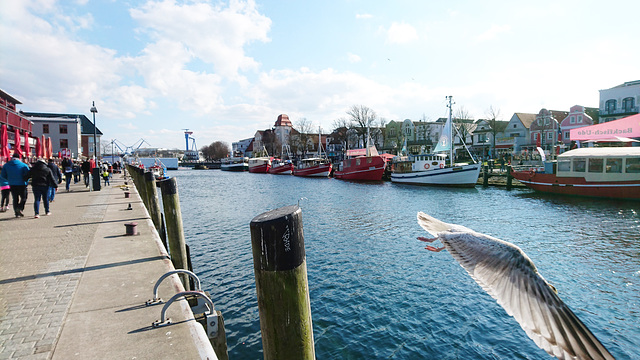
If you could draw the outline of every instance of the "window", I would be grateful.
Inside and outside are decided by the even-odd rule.
[[[640,173],[640,158],[627,158],[626,161],[626,172],[629,173]]]
[[[606,162],[606,172],[609,173],[620,173],[622,172],[622,168],[621,163],[622,165],[622,158],[608,158]]]
[[[547,135],[547,139],[549,140],[552,140],[553,138],[553,133],[549,132]]]
[[[65,124],[60,124],[59,127],[59,133],[62,134],[67,134],[67,125]]]
[[[515,124],[514,123],[513,128],[517,128],[517,124]]]
[[[60,139],[60,149],[64,149],[68,148],[68,139]]]
[[[573,161],[573,171],[576,172],[585,172],[586,164],[586,159],[584,158],[574,158]]]
[[[48,134],[49,132],[49,124],[43,124],[43,132],[44,134]]]
[[[603,159],[601,158],[593,158],[589,159],[589,172],[592,173],[602,173],[603,171]]]
[[[607,100],[605,104],[605,110],[608,112],[612,112],[616,110],[617,101],[614,99],[609,99],[611,100]]]
[[[634,98],[630,97],[626,97],[628,98],[623,99],[622,106],[625,112],[629,112],[633,111],[634,103]]]
[[[567,130],[564,134],[564,139],[567,140],[570,138],[570,132],[568,131]]]
[[[583,118],[582,115],[578,115],[577,118],[577,123],[581,123],[583,122]]]
[[[566,160],[562,159],[564,160],[558,160],[558,162],[557,171],[562,172],[566,172],[570,171],[571,167],[571,161],[567,159]]]
[[[575,116],[571,116],[570,119],[570,124],[574,124],[576,119],[575,120]]]

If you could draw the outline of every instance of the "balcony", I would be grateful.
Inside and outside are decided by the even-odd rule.
[[[612,109],[601,109],[599,112],[599,116],[610,116],[627,115],[631,115],[635,114],[640,113],[640,107],[638,106],[634,106],[632,107],[628,107]]]

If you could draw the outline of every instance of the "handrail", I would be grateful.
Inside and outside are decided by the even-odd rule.
[[[199,279],[196,274],[188,270],[180,269],[176,270],[170,271],[161,276],[156,283],[154,287],[153,294],[154,295],[153,299],[148,300],[145,304],[148,306],[157,304],[162,303],[162,299],[158,298],[158,290],[160,285],[163,280],[169,276],[176,274],[185,274],[189,275],[193,279],[194,279],[196,291],[201,291],[201,284]]]
[[[171,297],[163,307],[161,313],[161,319],[152,323],[152,326],[155,328],[171,324],[171,319],[166,319],[166,312],[169,307],[177,298],[189,295],[200,297],[204,298],[206,303],[209,305],[209,314],[204,313],[207,315],[214,314],[214,305],[210,298],[202,292],[198,291],[186,291],[178,293]]]

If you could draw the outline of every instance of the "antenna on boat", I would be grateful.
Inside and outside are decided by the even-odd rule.
[[[448,121],[450,125],[450,130],[449,128],[450,134],[449,133],[450,144],[450,166],[454,167],[452,166],[454,165],[453,152],[454,143],[453,132],[453,128],[454,126],[452,120],[452,96],[446,96],[446,100],[447,98],[449,103],[448,103],[447,107],[449,108],[449,112]]]

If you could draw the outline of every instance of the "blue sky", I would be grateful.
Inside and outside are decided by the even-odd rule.
[[[90,117],[91,102],[96,101],[98,126],[104,134],[103,141],[115,139],[128,147],[143,139],[153,147],[184,148],[183,128],[190,128],[199,147],[221,140],[229,143],[254,136],[255,131],[270,128],[279,114],[287,113],[294,123],[303,117],[327,133],[352,105],[366,105],[387,121],[424,118],[431,120],[446,116],[445,96],[453,94],[456,108],[462,108],[474,119],[485,118],[490,107],[500,110],[501,120],[508,120],[514,112],[538,113],[541,108],[567,111],[575,104],[598,108],[599,90],[640,79],[639,23],[633,19],[640,11],[640,2],[634,0],[590,1],[408,1],[349,0],[307,1],[279,0],[268,1],[90,0],[63,1],[49,0],[1,1],[0,11],[0,88],[20,100],[23,111],[81,113]]]

